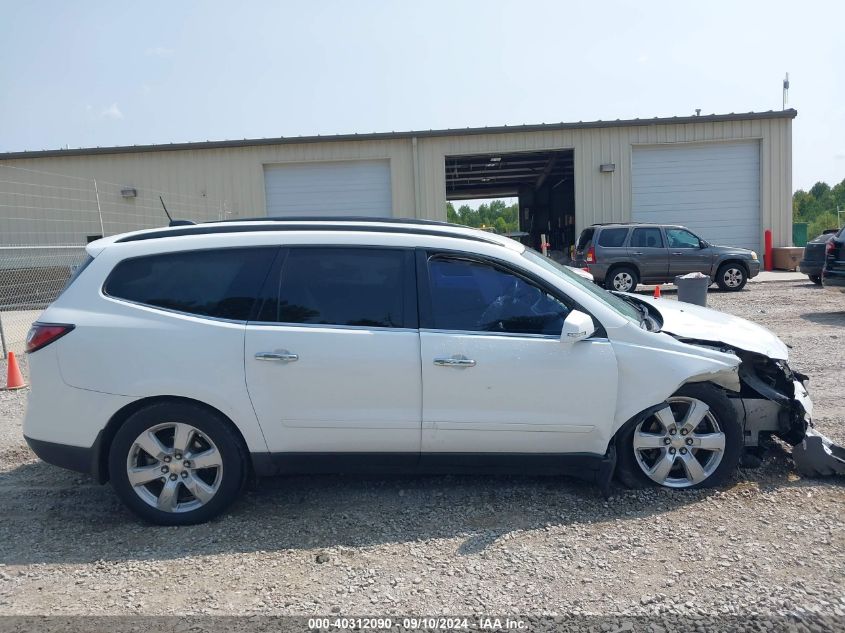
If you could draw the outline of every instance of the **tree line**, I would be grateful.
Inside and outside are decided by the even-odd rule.
[[[793,196],[793,222],[808,222],[808,238],[812,239],[828,229],[841,228],[839,217],[845,218],[845,180],[831,187],[826,182],[818,182],[807,191],[801,190],[796,191]],[[843,213],[837,215],[837,209]]]
[[[519,203],[508,205],[502,200],[493,200],[489,203],[483,203],[476,209],[472,209],[469,205],[463,204],[456,209],[451,202],[446,202],[447,222],[478,228],[494,229],[499,235],[519,230]]]

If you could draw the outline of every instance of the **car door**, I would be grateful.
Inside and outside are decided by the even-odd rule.
[[[645,282],[652,281],[661,281],[667,279],[669,264],[669,252],[666,246],[662,232],[659,227],[638,227],[633,229],[629,242],[628,251],[629,257],[637,266],[640,272],[641,281]]]
[[[710,273],[712,255],[711,250],[694,234],[685,228],[666,228],[665,231],[668,245],[669,257],[669,277],[695,272]]]
[[[248,390],[271,452],[394,453],[418,456],[420,445],[421,401],[420,360],[413,250],[376,247],[291,247],[283,250],[266,286],[256,321],[248,323],[245,341],[245,365]]]
[[[616,405],[617,369],[613,347],[600,331],[594,338],[567,345],[560,342],[562,323],[573,306],[521,272],[490,260],[462,254],[419,251],[418,258],[421,326],[420,333],[423,384],[422,461],[440,454],[563,453],[575,452],[604,453],[608,439],[606,430],[613,419]]]

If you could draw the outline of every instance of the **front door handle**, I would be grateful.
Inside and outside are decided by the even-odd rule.
[[[638,256],[643,255],[643,252],[634,252],[631,254]]]
[[[476,365],[476,361],[465,357],[461,355],[456,356],[435,358],[433,362],[436,366],[454,367],[458,368],[465,367],[473,367]]]
[[[297,354],[291,353],[286,350],[282,350],[278,352],[260,352],[255,354],[255,359],[261,361],[290,362],[298,361],[299,357]]]

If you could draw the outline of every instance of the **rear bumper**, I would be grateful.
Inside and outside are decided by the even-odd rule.
[[[34,439],[27,436],[23,437],[33,452],[44,462],[70,470],[93,475],[99,482],[103,481],[99,460],[101,433],[91,447],[81,447]]]
[[[799,271],[803,274],[810,276],[821,276],[823,267],[823,262],[819,261],[815,261],[801,260],[799,263]]]

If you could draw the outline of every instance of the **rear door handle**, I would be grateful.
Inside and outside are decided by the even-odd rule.
[[[635,255],[640,256],[638,255],[643,255],[643,252],[634,252],[631,254]]]
[[[291,353],[286,350],[282,350],[278,352],[260,352],[255,354],[255,359],[261,361],[290,362],[298,361],[299,357],[297,354]]]
[[[476,365],[476,361],[462,356],[454,356],[450,357],[445,357],[435,358],[433,362],[438,366],[453,367],[457,368],[466,367],[473,367]]]
[[[676,255],[683,255],[683,252],[674,252],[671,254]]]

